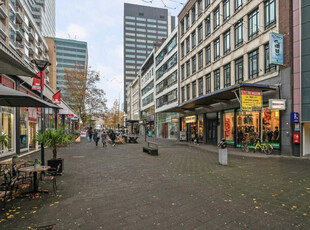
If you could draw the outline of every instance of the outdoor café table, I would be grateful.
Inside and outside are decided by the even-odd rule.
[[[38,188],[38,175],[37,177],[38,172],[46,171],[52,167],[48,166],[41,166],[38,168],[34,168],[34,166],[28,166],[30,167],[19,168],[18,170],[21,172],[26,172],[28,173],[33,172],[34,178],[33,188],[33,192],[34,194],[40,192],[47,192],[45,191],[39,191]]]

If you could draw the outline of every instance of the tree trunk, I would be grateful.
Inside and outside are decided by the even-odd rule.
[[[53,149],[53,158],[54,160],[57,159],[57,148],[55,146]]]

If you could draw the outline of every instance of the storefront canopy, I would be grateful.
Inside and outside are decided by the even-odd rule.
[[[61,108],[58,106],[50,103],[21,92],[11,89],[0,84],[0,106],[19,107],[42,107],[57,108]]]
[[[198,107],[209,106],[216,103],[223,102],[228,102],[233,99],[237,99],[237,95],[239,98],[239,89],[258,90],[264,91],[277,90],[273,86],[254,84],[243,83],[241,84],[235,85],[212,93],[207,95],[202,96],[186,102],[175,107],[167,110],[163,112],[182,112],[185,110],[189,110],[194,109]]]
[[[131,124],[135,123],[139,123],[139,120],[126,120],[127,123],[133,123]]]
[[[18,76],[37,77],[37,76],[34,70],[33,70],[19,57],[2,41],[0,39],[0,74],[13,75]]]

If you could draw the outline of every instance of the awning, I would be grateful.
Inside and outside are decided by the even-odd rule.
[[[217,91],[186,102],[175,107],[161,112],[183,112],[184,110],[193,109],[199,107],[206,106],[217,103],[222,102],[228,102],[233,99],[236,99],[236,93],[239,98],[239,89],[259,90],[264,91],[277,90],[274,87],[266,85],[254,84],[242,83],[237,85],[236,85]]]
[[[37,77],[36,72],[29,67],[24,61],[13,52],[12,52],[11,48],[7,46],[4,42],[0,40],[0,74],[13,75],[23,76],[32,77]]]
[[[57,108],[61,108],[58,106],[50,103],[40,99],[34,97],[16,90],[11,89],[0,84],[0,106],[19,107],[42,107]]]

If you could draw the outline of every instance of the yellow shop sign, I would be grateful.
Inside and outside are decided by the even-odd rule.
[[[196,121],[196,115],[192,115],[194,116],[189,116],[185,117],[185,123],[195,123]]]

